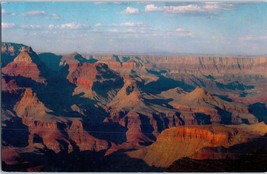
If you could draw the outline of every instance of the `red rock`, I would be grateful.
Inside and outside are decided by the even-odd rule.
[[[105,150],[109,148],[109,144],[107,141],[98,139],[92,136],[86,131],[83,128],[82,122],[79,120],[73,120],[69,128],[68,130],[67,128],[67,132],[70,138],[74,141],[81,151],[89,150],[92,151],[97,151]]]
[[[16,104],[14,107],[14,111],[18,114],[17,115],[23,118],[24,117],[32,117],[44,119],[43,116],[47,114],[46,113],[50,111],[38,98],[34,92],[30,88],[26,88],[21,99]]]
[[[16,151],[14,148],[6,146],[2,146],[1,151],[2,161],[9,165],[13,165],[18,163],[19,153],[17,152]]]
[[[34,63],[28,51],[23,50],[14,60],[13,62],[9,63],[6,67],[2,68],[2,73],[6,75],[13,76],[20,76],[30,78],[40,83],[45,83],[45,79],[44,78],[40,76],[40,71],[36,63]]]

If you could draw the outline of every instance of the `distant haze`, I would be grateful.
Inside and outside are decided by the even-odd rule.
[[[21,43],[31,46],[36,52],[53,52],[59,54],[69,53],[76,51],[81,53],[96,54],[155,54],[159,55],[180,54],[205,54],[228,55],[267,55],[267,3],[263,2],[250,3],[224,2],[173,2],[169,3],[165,2],[148,2],[144,3],[136,2],[119,2],[117,3],[107,2],[5,2],[2,5],[2,41]]]

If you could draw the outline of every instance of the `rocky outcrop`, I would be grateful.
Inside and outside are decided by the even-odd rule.
[[[166,91],[161,93],[162,96],[168,98],[173,99],[169,104],[182,113],[192,113],[196,114],[201,113],[206,115],[210,117],[210,122],[216,123],[233,124],[239,124],[244,122],[248,122],[252,124],[258,122],[256,118],[253,115],[249,113],[247,106],[241,103],[237,103],[226,101],[216,96],[213,96],[202,88],[196,87],[192,92],[187,93],[176,88]],[[228,116],[230,118],[224,118]],[[194,117],[197,115],[193,116]]]
[[[116,73],[110,69],[109,69],[107,65],[102,63],[98,63],[92,64],[85,63],[78,65],[75,70],[71,73],[69,73],[68,77],[67,77],[70,82],[75,84],[77,87],[74,92],[74,94],[77,94],[84,93],[83,95],[84,97],[95,98],[93,97],[99,98],[103,98],[107,100],[112,97],[113,97],[117,90],[121,87],[122,83],[122,78]]]
[[[110,145],[107,141],[98,139],[92,136],[86,131],[84,130],[82,122],[79,120],[74,120],[72,121],[71,121],[70,125],[67,129],[66,132],[67,132],[69,137],[78,147],[80,151],[84,151],[87,150],[92,151],[96,151],[98,152],[103,150],[107,150],[110,146]]]
[[[240,138],[247,139],[249,139],[248,143],[242,143],[243,141],[242,142],[228,148],[222,147],[221,146],[217,147],[206,147],[201,149],[195,153],[191,156],[190,157],[191,159],[204,160],[208,159],[211,160],[232,159],[238,159],[243,157],[247,155],[250,156],[255,155],[255,151],[256,152],[260,149],[261,149],[259,153],[262,154],[261,151],[264,151],[266,142],[265,140],[266,136],[265,135],[267,131],[267,125],[262,122],[261,123],[250,125],[240,124],[242,125],[230,125],[227,127],[235,128],[239,130],[240,134]]]
[[[92,136],[86,131],[83,128],[81,120],[74,120],[66,122],[59,119],[55,119],[54,121],[50,120],[49,121],[37,120],[31,117],[32,118],[23,118],[23,124],[28,125],[30,133],[29,138],[29,145],[33,147],[37,145],[37,144],[41,144],[52,150],[57,153],[61,151],[66,151],[69,153],[74,151],[78,149],[81,151],[87,151],[85,150],[94,151],[99,151],[108,149],[110,145],[107,141],[98,139]],[[36,137],[40,137],[38,141]]]
[[[19,153],[16,152],[16,150],[7,146],[1,146],[2,158],[2,162],[4,162],[6,164],[11,165],[16,164],[18,163]]]
[[[114,98],[108,105],[108,107],[112,108],[112,110],[119,111],[127,111],[132,110],[137,108],[135,107],[141,107],[145,106],[144,102],[141,96],[141,93],[138,88],[134,79],[125,79],[124,82],[124,86],[119,90],[117,94]]]
[[[14,93],[19,90],[22,89],[23,89],[23,88],[19,86],[15,80],[9,80],[4,76],[2,76],[1,83],[2,87],[2,91],[8,92],[10,93]]]
[[[206,74],[206,75],[210,74],[216,76],[228,74],[258,74],[266,76],[267,58],[263,57],[252,58],[236,57],[218,57],[196,56],[179,56],[181,57],[175,56],[170,56],[166,57],[145,57],[142,59],[148,61],[159,68],[168,69],[172,72],[188,74],[189,73],[197,75]]]
[[[244,129],[234,127],[229,127],[217,125],[210,125],[208,126],[181,126],[164,130],[158,137],[156,142],[146,148],[136,151],[130,152],[126,152],[130,157],[142,159],[151,166],[153,165],[159,167],[167,167],[171,165],[175,160],[185,157],[189,157],[205,147],[217,147],[221,146],[225,148],[228,148],[234,145],[248,142],[250,138],[254,138],[260,135],[258,134],[251,135],[249,127],[246,132]],[[196,155],[195,154],[195,158],[203,157],[203,153],[208,151],[205,151],[200,154]],[[210,155],[210,157],[217,157],[212,153],[205,153],[205,155]],[[220,155],[227,157],[227,154]]]
[[[63,56],[60,63],[61,66],[68,66],[68,71],[67,78],[69,82],[75,84],[77,87],[72,94],[76,95],[82,93],[84,97],[93,98],[104,98],[108,99],[110,97],[114,97],[114,95],[122,83],[122,78],[115,72],[109,68],[107,64],[101,63],[90,63],[90,61],[84,58],[78,54],[72,54],[67,56]],[[108,95],[109,97],[105,96]]]
[[[72,152],[77,147],[81,150],[93,150],[98,151],[106,149],[110,146],[105,140],[99,140],[90,135],[83,129],[82,122],[79,120],[68,121],[68,120],[61,117],[57,117],[50,114],[51,110],[47,109],[45,105],[39,100],[36,94],[30,88],[26,88],[21,98],[14,107],[14,110],[18,116],[22,118],[22,123],[28,127],[30,133],[28,141],[29,145],[33,147],[37,144],[42,144],[55,152],[59,152],[63,150],[67,150],[68,152]],[[68,135],[66,137],[65,131]],[[40,138],[34,138],[38,136]],[[35,139],[39,139],[38,141]]]
[[[31,48],[26,48],[22,47],[21,51],[17,57],[3,68],[2,69],[2,73],[6,75],[13,76],[20,76],[28,78],[30,78],[35,81],[41,83],[45,83],[45,78],[41,76],[41,73],[37,63],[32,59],[37,59],[32,57],[35,55],[33,55],[32,50]]]
[[[1,51],[1,61],[2,67],[4,67],[9,63],[13,61],[15,57],[17,57],[20,52],[21,52],[21,48],[24,47],[28,47],[22,44],[12,43],[2,42]]]
[[[20,100],[21,101],[18,101],[14,107],[14,111],[16,112],[18,116],[23,117],[35,117],[35,119],[39,118],[40,119],[45,119],[43,116],[47,114],[47,112],[51,112],[38,98],[34,92],[30,88],[26,88]]]

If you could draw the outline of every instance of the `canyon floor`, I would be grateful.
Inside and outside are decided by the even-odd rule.
[[[73,53],[65,55],[57,55],[49,52],[37,53],[29,46],[13,43],[2,43],[1,64],[2,80],[2,171],[86,172],[235,172],[266,172],[267,152],[267,92],[267,57],[204,56],[200,55],[190,56],[150,56],[120,55],[82,55],[78,53]]]

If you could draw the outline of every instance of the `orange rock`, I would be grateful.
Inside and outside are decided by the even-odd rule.
[[[40,76],[40,71],[38,68],[37,64],[33,62],[28,52],[24,51],[23,51],[15,58],[13,62],[10,63],[2,69],[2,73],[11,76],[21,76],[33,79],[34,80],[41,83],[45,83],[45,79],[44,78]]]
[[[156,142],[149,146],[145,148],[136,151],[130,152],[126,152],[130,157],[142,159],[151,166],[153,165],[157,167],[167,167],[171,165],[175,160],[185,157],[189,157],[205,147],[215,147],[222,146],[227,148],[236,144],[248,142],[248,139],[242,137],[248,137],[250,134],[250,127],[245,129],[246,131],[240,129],[240,128],[221,126],[223,125],[208,125],[206,126],[182,126],[170,128],[163,131],[158,137]],[[208,154],[203,152],[203,153],[196,155],[195,158],[203,157]]]

